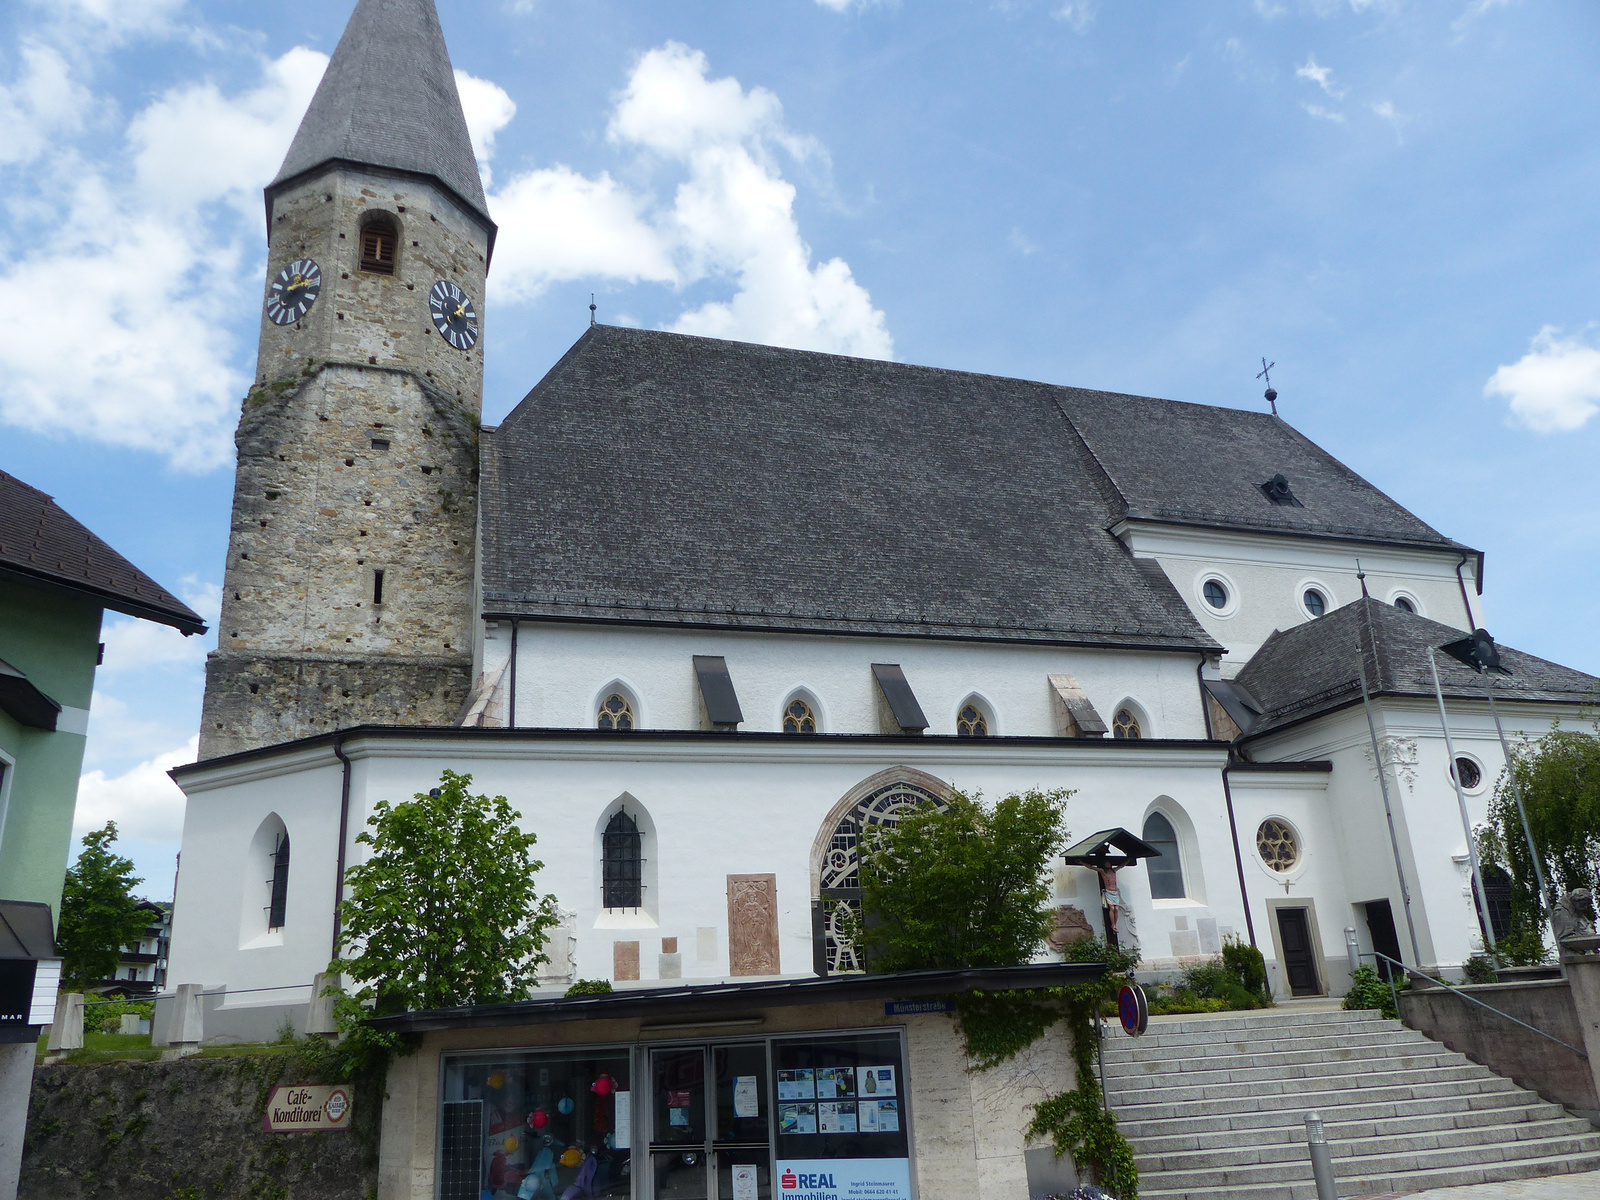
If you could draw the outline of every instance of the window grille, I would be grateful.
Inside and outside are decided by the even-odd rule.
[[[815,734],[819,731],[813,709],[804,700],[796,699],[786,707],[783,723],[783,732],[794,734]]]
[[[1145,822],[1142,835],[1144,840],[1160,852],[1159,856],[1146,860],[1146,864],[1152,899],[1181,899],[1187,895],[1176,832],[1171,822],[1165,815],[1158,812],[1150,815]]]
[[[614,692],[606,698],[600,706],[597,718],[597,727],[604,730],[629,731],[635,729],[635,718],[631,705],[625,696]]]
[[[395,227],[387,221],[380,219],[370,223],[362,230],[360,247],[361,251],[359,268],[362,272],[389,275],[395,274],[398,233]]]
[[[285,925],[288,876],[290,861],[290,840],[286,833],[281,835],[272,856],[273,872],[270,882],[270,900],[268,908],[268,930],[279,930]]]
[[[1143,736],[1139,720],[1130,709],[1123,707],[1116,712],[1113,722],[1113,737],[1120,739],[1139,739]]]
[[[636,820],[623,811],[617,813],[608,824],[603,835],[603,859],[602,866],[603,906],[608,909],[639,908],[642,904],[642,841]]]
[[[986,715],[974,705],[968,704],[961,709],[958,718],[957,732],[959,737],[986,737],[990,735]]]

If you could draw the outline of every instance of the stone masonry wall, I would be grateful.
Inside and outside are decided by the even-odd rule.
[[[248,1058],[197,1058],[168,1063],[128,1062],[40,1066],[34,1078],[18,1200],[87,1200],[111,1196],[121,1200],[367,1200],[375,1186],[375,1156],[359,1133],[267,1134],[261,1125],[265,1102],[274,1085],[305,1082],[291,1055]],[[358,1091],[356,1119],[361,1120],[364,1098]]]
[[[200,756],[208,758],[356,724],[451,724],[466,700],[471,668],[482,344],[465,353],[449,346],[431,326],[427,292],[439,278],[459,283],[481,306],[488,236],[435,186],[339,168],[275,199],[268,275],[296,257],[315,257],[323,271],[322,295],[301,323],[281,328],[262,318],[259,382],[244,402],[237,438],[238,464],[218,648],[209,665]],[[400,224],[401,244],[394,276],[357,271],[361,221],[380,209]]]

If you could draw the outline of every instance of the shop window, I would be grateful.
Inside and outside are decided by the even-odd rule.
[[[485,1197],[626,1197],[632,1192],[632,1095],[629,1052],[624,1048],[562,1053],[519,1053],[446,1060],[438,1171],[440,1200],[480,1200]]]
[[[602,855],[603,902],[606,909],[638,908],[642,906],[643,876],[642,837],[636,820],[625,811],[619,811],[612,818],[604,831]]]
[[[853,1190],[852,1183],[896,1186],[879,1194],[911,1195],[909,1152],[904,1106],[908,1089],[898,1036],[813,1036],[773,1041],[777,1112],[775,1155],[782,1191],[806,1190],[805,1181],[788,1182],[791,1171],[833,1169],[833,1185],[840,1194],[870,1194]],[[850,1172],[860,1172],[861,1179],[850,1178]]]
[[[1146,865],[1152,899],[1181,899],[1187,896],[1177,833],[1170,819],[1160,812],[1152,812],[1143,825],[1143,839],[1160,852],[1159,857],[1148,859]]]

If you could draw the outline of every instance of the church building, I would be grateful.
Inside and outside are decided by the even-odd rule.
[[[592,325],[497,427],[480,425],[487,315],[483,298],[496,238],[432,0],[361,0],[278,176],[266,189],[269,256],[256,384],[244,402],[219,645],[208,666],[200,762],[173,772],[188,798],[168,982],[205,986],[207,1036],[272,1038],[287,1014],[300,1021],[337,940],[342,877],[375,804],[429,790],[448,767],[521,812],[563,913],[543,985],[557,997],[579,977],[630,989],[828,979],[862,970],[836,916],[858,900],[855,848],[863,829],[951,795],[1066,788],[1073,840],[1126,829],[1160,853],[1119,873],[1118,934],[1156,978],[1215,955],[1229,937],[1260,946],[1279,996],[1341,995],[1348,982],[1346,939],[1427,970],[1455,971],[1482,946],[1498,891],[1475,903],[1461,803],[1479,824],[1504,762],[1480,676],[1436,649],[1483,625],[1484,554],[1430,526],[1273,414],[608,325]],[[1594,698],[1600,679],[1503,648],[1508,674],[1492,685],[1509,736],[1538,736]],[[1054,874],[1060,938],[1105,928],[1099,874],[1062,863]],[[1448,752],[1429,660],[1437,662],[1455,754]]]

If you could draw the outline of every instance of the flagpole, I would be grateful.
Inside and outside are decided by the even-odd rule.
[[[1439,675],[1432,647],[1430,645],[1428,653],[1449,760],[1449,771],[1457,798],[1466,839],[1472,877],[1476,891],[1475,907],[1481,906],[1482,921],[1487,947],[1492,954],[1496,949],[1493,920],[1483,882],[1475,840],[1449,728]]]

